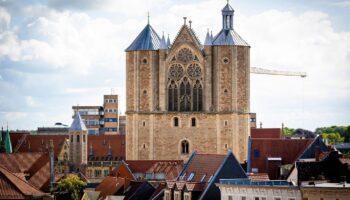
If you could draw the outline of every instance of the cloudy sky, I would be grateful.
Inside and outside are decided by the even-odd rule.
[[[39,126],[50,126],[56,122],[71,123],[72,105],[102,105],[102,94],[109,94],[113,91],[120,95],[121,112],[125,112],[125,54],[124,49],[128,46],[147,23],[147,11],[151,12],[150,22],[160,36],[163,31],[173,39],[183,22],[182,16],[186,16],[193,21],[192,26],[203,42],[208,28],[215,34],[221,29],[221,9],[225,6],[226,0],[112,0],[99,1],[95,0],[30,0],[22,1],[0,0],[0,126],[6,126],[7,121],[10,129],[35,129]],[[262,121],[264,127],[280,127],[282,122],[287,126],[295,128],[301,127],[312,130],[319,126],[340,125],[350,125],[350,0],[263,0],[247,0],[243,1],[231,0],[231,4],[235,11],[234,25],[236,30],[251,46],[251,66],[282,70],[308,72],[308,78],[260,75],[251,75],[251,111],[257,113],[258,122]]]

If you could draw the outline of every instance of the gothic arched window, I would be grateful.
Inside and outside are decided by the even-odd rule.
[[[180,86],[180,111],[191,111],[191,89],[190,84],[186,77],[185,77],[181,83]]]
[[[203,111],[203,86],[200,81],[203,80],[203,70],[200,65],[198,57],[188,48],[182,48],[172,59],[168,71],[168,82],[167,93],[168,101],[167,103],[168,111],[180,111],[178,112]]]
[[[202,111],[202,86],[198,80],[197,79],[196,83],[193,88],[193,97],[192,99],[193,111]]]
[[[171,111],[178,111],[178,90],[177,86],[173,80],[169,86],[168,91],[168,110]]]
[[[189,144],[187,140],[183,140],[181,143],[181,153],[184,154],[188,154],[189,152]]]

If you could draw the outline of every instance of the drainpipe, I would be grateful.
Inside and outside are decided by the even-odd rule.
[[[54,150],[53,140],[50,140],[49,150],[50,166],[50,187],[53,188],[54,186],[54,181],[55,183],[54,176],[54,152],[53,148]]]
[[[248,136],[248,150],[247,163],[247,167],[246,171],[247,169],[246,173],[250,173],[251,169],[251,136]]]

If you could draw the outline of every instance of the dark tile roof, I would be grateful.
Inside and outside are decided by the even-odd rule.
[[[33,196],[35,197],[39,197],[44,196],[44,193],[14,174],[4,167],[0,165],[0,199],[26,199]]]
[[[240,178],[247,178],[247,177],[239,162],[230,151],[227,155],[215,154],[197,154],[195,151],[190,157],[183,170],[179,175],[176,181],[167,181],[167,188],[173,188],[175,187],[179,190],[183,190],[186,188],[187,190],[196,191],[199,199],[220,199],[220,193],[219,189],[214,184],[219,182],[219,179]]]
[[[315,154],[316,148],[320,148],[318,149],[322,152],[327,152],[328,150],[328,148],[322,140],[322,138],[318,136],[314,138],[312,142],[299,157],[299,159],[302,159],[315,158]]]
[[[155,191],[155,189],[151,184],[146,181],[144,181],[135,191],[130,197],[124,199],[132,200],[149,199]]]
[[[297,159],[313,141],[312,139],[280,139],[270,138],[266,139],[258,138],[253,138],[251,144],[250,159],[251,157],[251,168],[258,168],[259,173],[268,173],[267,164],[267,157],[280,157],[282,160],[282,164],[290,164],[294,163]]]
[[[281,133],[281,129],[279,128],[251,128],[251,138],[280,138],[282,137]]]

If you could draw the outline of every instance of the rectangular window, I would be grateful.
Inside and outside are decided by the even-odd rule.
[[[195,127],[196,125],[196,120],[197,119],[193,118],[192,117],[191,122],[192,127]]]
[[[232,196],[228,196],[228,200],[233,200],[233,197]]]
[[[241,200],[246,200],[246,198],[247,197],[243,196],[242,195]]]
[[[101,175],[101,170],[95,170],[95,177],[100,177]]]
[[[274,200],[281,200],[281,198],[279,197],[275,197]]]
[[[104,170],[104,175],[105,177],[109,175],[109,170]]]
[[[76,140],[77,138],[77,143],[81,142],[80,141],[80,135],[77,135]]]

